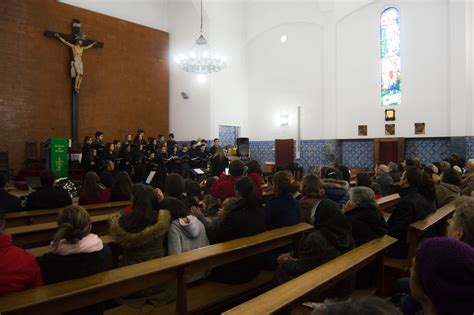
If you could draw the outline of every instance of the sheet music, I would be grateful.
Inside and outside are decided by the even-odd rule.
[[[199,175],[205,174],[204,173],[201,169],[197,168],[193,170],[195,171],[195,173]]]
[[[147,178],[145,182],[146,184],[150,184],[152,182],[154,175],[155,177],[156,171],[151,171]]]

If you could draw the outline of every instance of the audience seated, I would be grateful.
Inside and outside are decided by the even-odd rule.
[[[185,190],[185,183],[184,178],[180,175],[175,173],[171,173],[166,177],[165,184],[165,195],[168,197],[172,197],[182,201],[185,201],[186,197],[184,194]]]
[[[428,205],[425,198],[418,192],[418,187],[420,186],[422,179],[422,173],[413,167],[409,166],[407,168],[403,173],[400,182],[400,199],[388,221],[389,230],[386,234],[398,239],[398,242],[389,248],[388,253],[391,257],[404,258],[407,256],[406,236],[409,225],[414,222],[422,219],[426,217],[428,213]]]
[[[0,296],[41,286],[43,285],[43,280],[41,270],[34,256],[20,248],[13,245],[11,235],[5,234],[5,212],[0,207]]]
[[[474,159],[470,159],[467,163],[467,167],[465,177],[462,181],[461,186],[461,195],[471,196],[471,192],[474,190]]]
[[[219,210],[220,203],[219,199],[209,194],[204,196],[202,204],[203,206],[203,215],[209,219],[211,220],[215,218]]]
[[[389,173],[389,169],[386,165],[382,164],[377,167],[376,168],[376,175],[374,179],[374,181],[380,185],[381,191],[383,196],[386,196],[392,193],[392,190],[391,185],[393,182],[392,176]]]
[[[209,243],[204,225],[194,216],[190,214],[185,205],[178,199],[171,197],[166,197],[160,204],[161,208],[166,209],[170,212],[171,218],[171,224],[167,234],[168,254],[171,255],[207,246],[209,245]],[[188,282],[193,282],[206,277],[206,272],[201,272],[188,276]]]
[[[341,208],[346,203],[349,198],[348,193],[349,183],[340,179],[342,179],[340,171],[332,168],[327,168],[323,173],[323,186],[326,196],[330,199],[337,203]]]
[[[78,200],[79,205],[98,204],[108,202],[110,197],[110,190],[101,184],[99,178],[95,172],[88,172],[85,176],[82,189],[79,195],[79,202]]]
[[[42,188],[29,194],[27,198],[26,207],[27,210],[50,209],[55,208],[59,208],[67,206],[72,204],[72,199],[69,193],[64,189],[60,187],[54,186],[55,176],[52,170],[44,170],[40,176],[40,180]]]
[[[112,264],[111,252],[108,246],[103,244],[101,239],[96,235],[91,233],[91,221],[88,213],[84,208],[77,206],[68,206],[59,213],[57,221],[58,225],[58,230],[51,245],[51,252],[38,258],[45,284],[49,284],[87,276],[102,272],[111,268]],[[102,314],[105,309],[105,304],[99,303],[67,314]]]
[[[331,200],[327,198],[324,193],[323,184],[320,178],[316,175],[312,174],[308,174],[303,178],[302,183],[302,197],[300,201],[301,221],[311,223],[309,224],[314,224],[314,215],[318,209],[332,209],[332,211],[340,211],[338,204]]]
[[[110,160],[106,160],[105,163],[105,168],[101,171],[100,176],[100,181],[105,187],[109,189],[112,188],[113,182],[114,184],[114,175],[115,163]]]
[[[257,234],[266,231],[265,224],[265,214],[263,209],[259,206],[252,181],[247,177],[241,177],[235,181],[235,189],[237,199],[234,206],[224,213],[222,219],[216,221],[211,228],[206,227],[206,232],[211,244],[214,244]],[[234,284],[247,282],[253,280],[259,273],[263,266],[263,262],[259,256],[247,258],[239,261],[214,268],[212,272],[212,278],[220,282]],[[205,217],[200,215],[197,209],[193,208],[193,214],[196,214],[201,221]]]
[[[337,300],[327,300],[321,304],[316,304],[314,309],[312,315],[369,315],[367,314],[376,315],[401,315],[402,313],[387,301],[379,297],[372,296],[368,296],[358,299],[348,299],[343,301]]]
[[[111,202],[120,201],[127,201],[131,200],[131,192],[132,182],[130,177],[128,173],[124,171],[120,171],[117,175],[114,183],[111,190],[110,195],[109,201]]]
[[[435,186],[437,199],[437,204],[438,208],[439,208],[452,201],[456,199],[460,196],[460,191],[461,179],[457,173],[452,169],[448,169],[443,172],[441,179],[441,183]]]
[[[368,173],[362,172],[361,172],[356,175],[356,186],[361,186],[371,188],[374,192],[376,200],[382,197],[382,193],[380,190],[380,185],[377,183],[373,183]]]
[[[5,175],[4,174],[0,174],[0,209],[3,209],[6,213],[10,212],[21,211],[22,209],[21,202],[20,198],[17,198],[17,197],[10,194],[5,190],[5,186],[7,183],[7,179]]]
[[[292,175],[286,171],[281,171],[276,173],[273,177],[274,188],[275,196],[268,201],[265,206],[266,226],[267,230],[272,230],[281,227],[295,225],[301,221],[301,215],[298,201],[294,199],[291,193]]]
[[[234,197],[234,190],[235,182],[243,175],[245,170],[244,163],[240,160],[233,160],[229,165],[229,175],[224,174],[226,173],[221,174],[216,182],[212,185],[211,190],[211,194],[216,197],[217,197],[223,202],[228,198]]]
[[[315,230],[308,235],[304,241],[301,257],[295,258],[287,254],[280,255],[278,258],[279,265],[275,274],[274,282],[278,285],[297,277],[312,269],[353,249],[354,247],[354,241],[351,232],[351,227],[340,210],[335,211],[331,208],[318,208],[314,215],[314,226]],[[349,276],[325,292],[323,296],[332,298],[337,297],[348,297],[353,289],[354,277]]]
[[[262,175],[261,168],[257,160],[251,160],[244,164],[247,168],[247,176],[252,179],[253,182],[255,187],[255,192],[257,199],[262,200],[263,196],[262,185],[263,180]]]
[[[462,242],[445,237],[434,237],[424,241],[418,250],[410,271],[410,286],[413,296],[421,303],[424,314],[450,315],[452,314],[461,315],[471,315],[474,309],[474,301],[473,297],[474,287],[474,248]]]
[[[170,211],[159,208],[159,202],[157,194],[151,187],[142,185],[133,198],[133,210],[128,214],[123,214],[117,213],[112,216],[109,223],[110,227],[109,234],[113,239],[117,243],[121,246],[123,251],[119,261],[119,266],[126,266],[162,257],[165,255],[164,240],[170,226],[171,220]],[[139,308],[149,302],[156,307],[170,302],[174,300],[176,296],[176,290],[175,285],[161,285],[136,293],[124,298],[119,299],[120,303]]]
[[[200,204],[202,200],[202,195],[199,183],[193,180],[189,179],[185,179],[184,181],[185,189],[185,199],[183,200],[188,209],[192,207],[198,207],[202,206]]]

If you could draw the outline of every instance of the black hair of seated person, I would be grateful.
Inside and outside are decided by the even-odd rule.
[[[229,165],[229,174],[234,177],[239,177],[243,175],[245,170],[245,166],[243,162],[240,160],[233,160]]]

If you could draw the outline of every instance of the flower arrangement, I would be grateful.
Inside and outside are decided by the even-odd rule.
[[[68,192],[71,196],[71,198],[78,197],[79,193],[78,194],[78,189],[76,185],[66,177],[61,177],[63,178],[59,178],[55,181],[55,185],[61,187],[66,190],[68,191]]]

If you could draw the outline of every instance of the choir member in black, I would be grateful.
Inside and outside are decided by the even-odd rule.
[[[116,139],[116,140],[113,141],[114,147],[114,149],[117,154],[118,156],[121,150],[122,146],[122,145],[121,141]]]
[[[146,181],[151,172],[154,170],[155,174],[152,180],[149,184],[154,187],[163,188],[162,181],[164,182],[167,173],[163,174],[163,169],[164,167],[162,162],[160,158],[156,156],[154,152],[151,152],[149,156],[144,161],[145,172],[144,173],[143,182],[147,182]]]
[[[166,143],[165,140],[165,136],[161,134],[159,134],[157,141],[158,139],[158,147],[160,150],[162,146]]]
[[[213,157],[216,152],[216,150],[219,146],[220,148],[220,140],[217,138],[216,137],[213,141],[213,145],[209,150],[211,155],[212,153]]]
[[[115,174],[114,172],[115,176],[119,170],[120,170],[122,161],[121,155],[122,149],[122,144],[120,140],[114,140],[113,142],[114,146],[115,158]]]
[[[160,161],[159,166],[160,183],[160,187],[164,187],[165,179],[168,173],[169,157],[167,150],[167,149],[166,145],[162,146],[160,152],[158,156]]]
[[[190,155],[189,148],[187,144],[184,144],[181,151],[180,151],[179,155],[181,159],[181,174],[183,177],[184,178],[189,178],[190,164]]]
[[[147,144],[144,138],[144,131],[142,129],[138,129],[136,134],[132,143],[134,146],[145,145]]]
[[[174,173],[181,174],[181,160],[177,145],[176,144],[173,148],[172,152],[169,155],[168,169],[168,173]]]
[[[89,136],[85,136],[84,138],[82,150],[82,154],[81,163],[83,166],[87,165],[87,161],[89,154],[89,149],[91,148],[92,144],[92,138]]]
[[[207,164],[209,160],[209,154],[207,150],[205,145],[203,144],[202,143],[200,147],[200,151],[199,156],[201,160],[200,167],[200,168],[207,169]]]
[[[176,141],[174,139],[174,134],[172,133],[170,133],[168,137],[167,144],[168,152],[169,154],[173,153],[173,148],[178,145]]]
[[[92,147],[96,149],[98,158],[102,161],[105,160],[106,148],[106,144],[103,142],[104,136],[103,132],[99,131],[98,130],[95,134],[95,141],[93,142]]]
[[[148,156],[151,152],[154,152],[156,155],[158,152],[158,140],[155,138],[150,137],[148,140],[148,143],[146,147],[145,146],[145,151]]]
[[[135,173],[135,177],[134,181],[137,182],[141,181],[143,178],[145,170],[144,163],[144,154],[143,145],[137,145],[133,150],[133,164]]]
[[[191,148],[189,152],[190,160],[190,169],[199,168],[201,164],[200,153],[200,147],[199,147],[197,142],[193,140],[192,142],[191,140]]]
[[[133,154],[131,144],[127,145],[124,145],[122,151],[121,149],[120,158],[121,158],[120,169],[122,171],[126,171],[130,176],[131,178],[134,174],[133,159]]]
[[[102,168],[102,161],[98,158],[97,154],[97,150],[95,148],[91,148],[88,152],[88,157],[87,157],[85,166],[86,172],[92,172],[99,173]]]
[[[118,162],[119,156],[117,151],[116,153],[115,146],[113,143],[108,143],[106,147],[105,161],[106,160],[110,160],[116,167]],[[108,167],[107,166],[104,160],[104,167]],[[113,168],[116,169],[118,169],[118,167]],[[108,188],[110,188],[109,186]]]
[[[123,145],[132,145],[133,139],[131,134],[128,134],[125,139],[123,143]]]
[[[210,176],[214,177],[215,176],[220,176],[225,170],[229,166],[229,162],[227,157],[225,155],[223,148],[219,147],[216,147],[215,152],[215,153],[211,159],[210,168]]]

